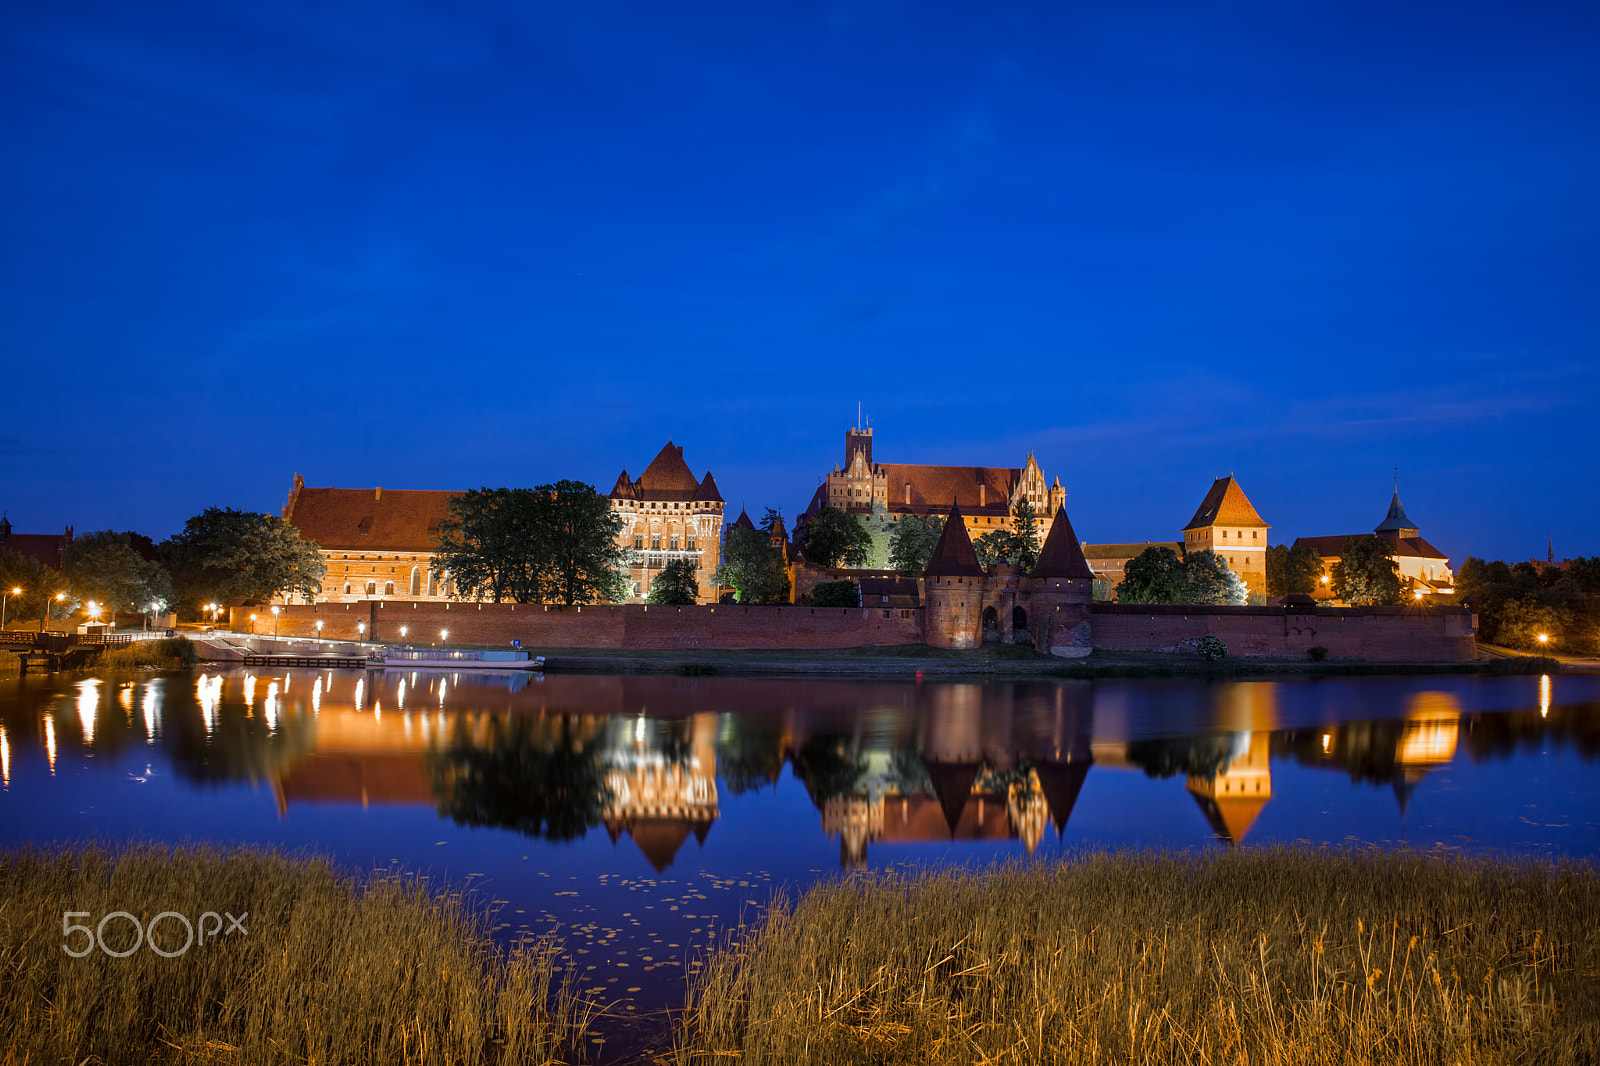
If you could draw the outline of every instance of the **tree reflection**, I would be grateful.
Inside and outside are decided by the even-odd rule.
[[[783,734],[777,722],[765,715],[722,714],[715,747],[718,775],[730,795],[737,796],[755,792],[778,782],[784,761]]]
[[[1210,778],[1226,769],[1234,752],[1234,740],[1232,734],[1212,734],[1192,737],[1139,740],[1129,742],[1126,747],[1126,758],[1129,763],[1139,767],[1150,778],[1164,779],[1179,775]]]
[[[577,840],[599,824],[611,797],[602,762],[600,736],[592,720],[562,716],[555,718],[495,717],[488,720],[477,738],[458,727],[444,747],[428,755],[429,770],[439,811],[461,825],[504,828],[553,841]]]

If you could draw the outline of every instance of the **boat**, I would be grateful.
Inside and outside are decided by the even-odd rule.
[[[413,669],[543,671],[546,657],[518,649],[461,649],[428,647],[420,648],[385,646],[368,654],[367,667],[401,666]]]

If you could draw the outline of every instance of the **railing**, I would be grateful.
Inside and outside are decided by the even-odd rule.
[[[385,659],[389,662],[414,661],[419,662],[500,662],[513,663],[528,662],[529,656],[526,651],[469,649],[421,648],[391,648],[385,649]]]

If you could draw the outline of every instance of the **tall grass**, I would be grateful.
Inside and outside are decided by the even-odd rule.
[[[1279,851],[1216,854],[1093,854],[1047,867],[850,879],[815,888],[793,906],[776,906],[759,928],[710,957],[692,989],[673,1053],[674,1062],[950,1064],[987,1063],[1303,1064],[1594,1063],[1600,1056],[1600,882],[1593,867],[1390,853]]]
[[[0,853],[0,1031],[7,1046],[0,1063],[80,1063],[433,1064],[556,1063],[580,1047],[593,1012],[569,979],[558,980],[557,947],[549,940],[523,942],[507,953],[493,946],[484,914],[418,880],[382,873],[359,883],[320,859],[293,858],[271,851],[134,845],[115,852],[98,847]],[[148,921],[162,911],[176,911],[195,923],[205,911],[243,915],[245,927],[168,959],[143,946],[124,959],[95,950],[82,958],[68,956],[62,943],[81,949],[84,934],[63,937],[63,912],[90,912],[71,921],[94,928],[109,912],[121,910]],[[135,942],[132,923],[117,917],[103,929],[107,946],[119,952]],[[181,923],[168,919],[157,928],[160,947],[175,952],[186,939]]]
[[[191,667],[199,660],[192,642],[185,638],[177,637],[132,642],[108,648],[93,667],[105,669],[132,669],[142,667],[172,668],[176,666]]]

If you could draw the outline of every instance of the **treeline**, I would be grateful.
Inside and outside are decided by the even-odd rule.
[[[190,617],[199,617],[206,605],[238,597],[264,599],[286,593],[313,596],[320,591],[324,565],[316,544],[300,540],[297,531],[280,517],[225,508],[211,508],[189,519],[180,533],[159,543],[138,532],[103,530],[76,537],[67,547],[64,572],[58,572],[31,557],[0,548],[0,584],[22,591],[10,597],[9,618],[45,621],[67,618],[80,609],[92,610],[109,622],[118,612],[156,616],[175,609]]]
[[[1525,562],[1486,561],[1468,556],[1457,575],[1457,594],[1473,599],[1479,619],[1479,638],[1490,643],[1527,650],[1547,650],[1559,654],[1600,654],[1600,557],[1570,559],[1564,568]],[[1540,633],[1549,638],[1541,643]]]

